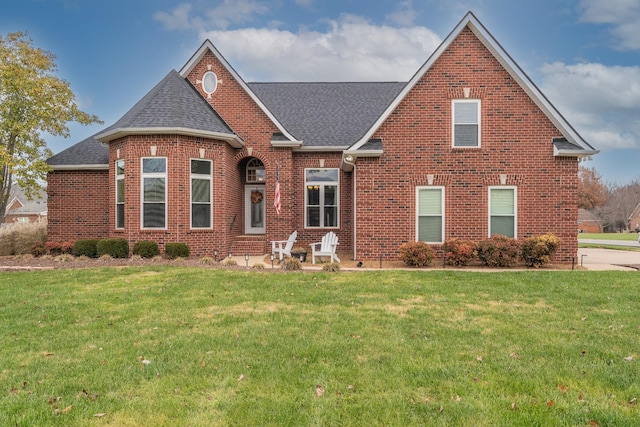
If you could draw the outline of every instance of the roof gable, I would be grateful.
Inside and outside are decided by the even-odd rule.
[[[239,147],[243,145],[242,141],[186,79],[182,78],[176,71],[173,70],[114,124],[95,137],[99,141],[108,142],[129,134],[146,134],[173,133],[222,139],[228,141],[235,147]]]
[[[180,70],[179,73],[185,80],[189,74],[193,69],[201,60],[207,52],[211,52],[222,65],[232,76],[241,87],[255,103],[266,115],[284,136],[290,141],[298,141],[275,116],[272,112],[253,91],[250,87],[244,80],[228,62],[208,38]]]
[[[593,147],[586,142],[558,111],[504,49],[475,16],[472,12],[468,12],[465,16],[426,61],[368,131],[362,138],[347,150],[349,154],[356,154],[373,136],[376,131],[389,117],[407,95],[429,70],[465,28],[469,28],[478,39],[491,53],[501,65],[549,119],[560,131],[566,142],[559,147],[559,143],[554,145],[556,156],[585,156],[599,153]]]

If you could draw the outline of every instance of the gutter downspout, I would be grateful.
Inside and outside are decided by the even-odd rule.
[[[352,198],[353,202],[353,260],[357,260],[357,190],[357,176],[355,160],[352,155],[347,154],[343,158],[343,162],[353,167],[353,194]]]

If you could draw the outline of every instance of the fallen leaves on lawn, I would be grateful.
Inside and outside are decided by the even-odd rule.
[[[549,400],[546,404],[548,405],[546,406],[553,407],[555,403],[554,400]]]
[[[106,413],[97,413],[99,414],[95,414],[92,416],[99,418],[105,417],[106,415]]]
[[[558,384],[558,388],[563,394],[567,392],[568,388],[567,386],[562,384]]]
[[[319,398],[324,396],[325,390],[323,386],[321,385],[316,385],[315,388],[316,396]]]
[[[245,375],[241,374],[238,379],[237,381],[240,382],[244,380],[244,376]]]
[[[55,409],[54,414],[58,415],[61,414],[65,414],[71,411],[73,406],[74,405],[70,405],[65,408],[61,410],[62,409]]]

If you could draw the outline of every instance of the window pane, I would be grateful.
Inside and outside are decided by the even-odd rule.
[[[419,192],[419,198],[418,215],[442,215],[442,189],[420,189]]]
[[[197,228],[209,228],[211,225],[211,204],[192,204],[192,227]]]
[[[428,216],[424,217],[418,217],[418,240],[426,242],[441,242],[442,238],[442,217],[438,216]]]
[[[116,182],[116,202],[119,203],[124,203],[124,180],[119,178]]]
[[[192,179],[192,202],[206,203],[210,201],[210,180]]]
[[[143,206],[143,228],[165,228],[165,203],[145,203]]]
[[[337,220],[337,216],[338,212],[337,207],[333,206],[335,207],[325,207],[324,212],[325,219],[324,226],[327,227],[335,227],[338,225]]]
[[[475,102],[455,102],[454,105],[454,116],[455,124],[478,124],[478,104]]]
[[[124,173],[124,161],[121,160],[116,162],[116,175],[123,175]]]
[[[319,227],[320,225],[320,208],[316,206],[317,207],[308,207],[307,210],[307,226],[310,227]]]
[[[165,178],[144,178],[144,202],[165,202]]]
[[[211,175],[211,161],[191,160],[191,173],[194,174]]]
[[[454,145],[457,147],[473,147],[478,146],[478,126],[474,125],[464,124],[465,125],[456,124],[454,129],[455,133],[455,140]]]
[[[143,161],[143,173],[162,173],[166,172],[166,159],[162,158],[144,158]]]
[[[117,204],[116,207],[116,228],[124,228],[124,213],[125,209],[124,208],[124,204]]]
[[[337,205],[337,186],[330,186],[328,185],[324,187],[324,202],[325,206],[333,206]]]
[[[515,218],[511,216],[495,216],[491,218],[491,235],[500,234],[512,238],[515,236],[514,230]]]
[[[320,204],[320,187],[318,186],[307,186],[307,204],[310,205],[319,206]]]
[[[513,189],[491,189],[491,215],[513,215],[515,212],[514,193],[515,193]]]
[[[306,182],[315,182],[319,181],[324,182],[338,182],[339,170],[337,169],[309,169],[305,171],[306,177],[305,176]]]

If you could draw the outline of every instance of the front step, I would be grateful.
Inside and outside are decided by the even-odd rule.
[[[232,254],[236,256],[241,256],[245,254],[252,255],[264,255],[266,253],[266,239],[264,235],[239,235],[241,236],[236,236],[232,244]]]

